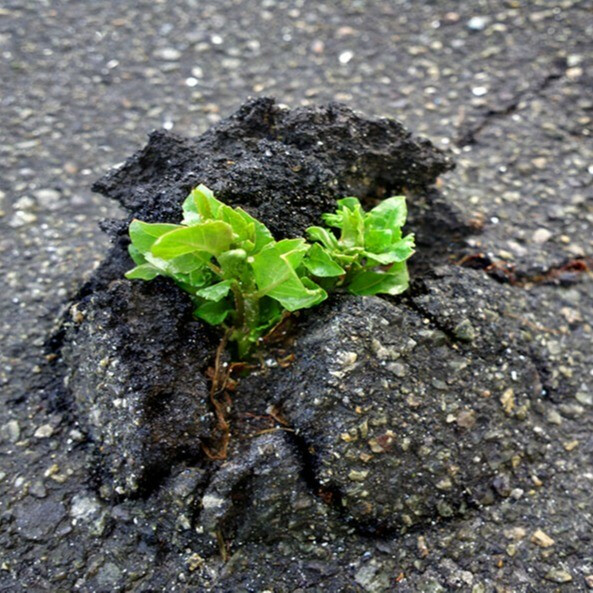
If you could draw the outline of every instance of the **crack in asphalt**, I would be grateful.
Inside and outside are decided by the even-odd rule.
[[[489,109],[476,124],[469,126],[464,132],[462,125],[459,134],[454,143],[460,148],[473,145],[478,142],[478,135],[485,129],[491,125],[494,120],[510,116],[518,110],[521,102],[527,98],[534,98],[542,93],[554,82],[564,77],[565,60],[558,60],[556,69],[530,88],[520,92],[505,105],[498,109]]]

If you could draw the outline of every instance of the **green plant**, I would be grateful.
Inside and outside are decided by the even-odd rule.
[[[135,219],[130,225],[130,255],[137,265],[125,275],[131,279],[151,280],[159,275],[170,277],[191,296],[195,304],[195,315],[210,324],[223,326],[230,341],[236,343],[238,357],[244,359],[250,354],[255,344],[290,312],[316,305],[327,298],[327,291],[346,288],[354,294],[367,295],[382,293],[399,294],[408,286],[408,277],[405,261],[413,252],[413,235],[402,237],[401,229],[406,217],[405,199],[401,197],[388,198],[366,214],[356,198],[339,199],[337,212],[323,215],[326,223],[341,230],[339,238],[323,227],[310,227],[306,232],[314,244],[302,238],[275,240],[267,227],[240,208],[232,208],[217,200],[209,189],[200,184],[183,202],[183,219],[181,224],[146,223]]]
[[[318,304],[327,297],[327,293],[306,275],[301,264],[310,247],[303,238],[275,241],[268,229],[241,208],[232,208],[217,200],[209,189],[201,185],[190,193],[182,206],[184,215],[182,224],[150,224],[135,220],[130,225],[130,254],[137,266],[126,274],[127,278],[149,280],[159,275],[168,276],[191,295],[196,307],[194,315],[213,325],[224,325],[229,331],[229,340],[236,343],[239,358],[245,358],[259,338],[280,321],[285,311],[294,311]]]
[[[355,295],[372,295],[381,293],[396,295],[407,289],[409,282],[406,261],[414,252],[414,234],[402,235],[401,228],[406,221],[407,210],[404,196],[387,198],[369,212],[364,212],[358,199],[352,196],[339,200],[336,212],[323,214],[323,220],[330,226],[341,230],[339,237],[327,229],[318,226],[308,227],[307,232],[309,238],[315,242],[308,253],[305,265],[314,276],[327,280],[320,282],[326,290],[334,290],[342,285]]]

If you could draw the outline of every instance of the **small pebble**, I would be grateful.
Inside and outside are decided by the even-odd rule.
[[[476,337],[476,333],[474,327],[468,319],[464,319],[454,328],[453,332],[456,338],[462,341],[469,342],[473,341]]]
[[[361,482],[365,480],[369,472],[368,470],[360,470],[362,471],[355,470],[351,470],[348,475],[349,479],[353,481]]]
[[[8,225],[13,228],[19,228],[35,222],[37,221],[37,216],[33,213],[20,210],[16,210]]]
[[[56,206],[57,202],[59,202],[61,196],[60,192],[54,189],[50,188],[38,189],[33,195],[41,206],[46,209],[51,209]]]
[[[505,530],[504,535],[509,539],[516,541],[520,541],[525,537],[527,533],[525,529],[521,527],[515,527]]]
[[[547,548],[553,546],[556,542],[542,530],[538,528],[531,537],[531,542],[543,548]]]
[[[38,427],[34,433],[34,437],[39,439],[48,438],[52,436],[54,432],[54,428],[49,424],[45,424]]]
[[[534,232],[532,239],[535,243],[542,244],[548,241],[552,237],[552,233],[547,229],[541,228]]]
[[[475,425],[476,421],[476,415],[474,410],[462,410],[457,417],[456,421],[458,426],[465,429],[471,429]]]
[[[10,442],[15,443],[19,440],[20,436],[20,428],[19,424],[17,420],[11,420],[0,428],[0,436]]]
[[[508,388],[508,389],[504,391],[500,399],[500,401],[506,414],[509,415],[511,414],[515,406],[514,390],[512,388]]]
[[[556,409],[552,409],[548,411],[547,416],[547,421],[552,424],[558,425],[562,424],[562,418],[558,411],[554,410]]]
[[[467,21],[467,28],[473,31],[481,31],[485,28],[489,21],[488,17],[480,16],[474,16]]]
[[[325,48],[325,43],[321,40],[316,40],[312,43],[311,48],[312,52],[319,55],[323,53]]]
[[[45,498],[47,495],[47,490],[45,486],[41,480],[36,480],[29,488],[29,493],[37,498]]]
[[[552,569],[545,575],[545,579],[557,583],[564,583],[571,582],[572,578],[571,574],[564,570],[556,569]]]
[[[165,48],[157,49],[154,53],[155,57],[168,61],[174,61],[178,60],[181,56],[181,52],[175,48],[168,47],[170,48]]]
[[[349,63],[353,57],[354,55],[352,51],[343,51],[339,56],[339,62],[344,65]]]

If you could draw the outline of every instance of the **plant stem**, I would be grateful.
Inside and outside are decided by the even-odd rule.
[[[235,322],[235,327],[238,328],[244,326],[245,322],[245,301],[242,290],[240,284],[236,281],[231,282],[231,290],[232,290],[235,302],[236,313]]]
[[[231,335],[231,339],[237,343],[239,359],[243,359],[248,354],[253,344],[253,340],[259,319],[259,297],[254,294],[244,293],[239,282],[232,282],[231,287],[235,302],[236,314],[234,324],[235,329]]]

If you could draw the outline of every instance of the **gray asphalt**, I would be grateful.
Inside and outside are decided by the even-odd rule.
[[[584,261],[593,255],[593,5],[587,0],[388,2],[357,0],[322,2],[264,0],[93,2],[4,0],[0,5],[0,270],[6,286],[0,295],[1,385],[0,521],[4,551],[0,557],[0,580],[16,591],[89,590],[84,583],[101,568],[105,583],[118,582],[127,561],[92,547],[70,555],[63,548],[54,563],[48,555],[57,538],[76,540],[73,519],[84,513],[76,501],[87,463],[78,431],[57,412],[48,413],[46,403],[27,386],[43,364],[43,343],[68,300],[105,254],[109,243],[96,224],[102,219],[120,215],[116,207],[90,191],[91,182],[142,145],[151,129],[163,128],[194,136],[237,108],[247,96],[270,95],[291,106],[338,100],[369,114],[394,117],[455,155],[458,168],[441,179],[441,190],[484,228],[461,255],[480,252],[510,265],[529,284],[577,259]],[[437,558],[408,563],[406,570],[430,574],[431,591],[585,591],[593,586],[593,560],[590,535],[574,538],[576,526],[593,527],[591,496],[593,441],[572,435],[573,425],[559,415],[548,419],[558,441],[550,439],[547,478],[534,476],[534,493],[514,507],[512,500],[488,512],[482,537],[492,538],[491,566],[483,567],[496,585],[481,586],[479,566],[463,571],[462,551],[443,542]],[[561,348],[556,369],[550,369],[561,390],[563,378],[578,385],[577,409],[564,411],[585,430],[593,417],[593,370],[580,358]],[[576,353],[592,350],[590,284],[587,280],[567,291],[558,310],[559,323],[577,324],[576,337],[569,343]],[[521,531],[522,508],[537,508],[542,530],[554,538],[555,546],[543,547]],[[455,536],[472,543],[472,523],[458,525]],[[559,302],[556,288],[545,288],[542,307]]]

